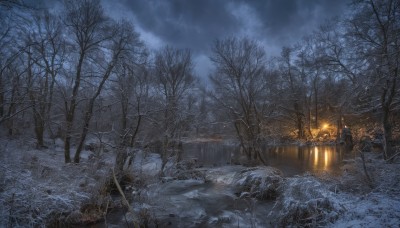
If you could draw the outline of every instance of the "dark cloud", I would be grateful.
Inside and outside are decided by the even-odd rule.
[[[229,10],[225,1],[205,0],[198,1],[176,0],[167,1],[151,0],[142,0],[130,1],[126,0],[124,3],[134,14],[141,27],[145,30],[149,31],[167,43],[176,46],[201,50],[208,46],[210,41],[219,37],[224,34],[233,34],[240,26],[240,22]]]
[[[245,35],[268,39],[274,42],[290,42],[308,33],[320,23],[327,19],[340,13],[346,6],[347,0],[257,0],[250,1],[240,0],[233,1],[227,0],[138,0],[133,1],[125,0],[121,3],[133,12],[140,26],[145,30],[152,33],[168,44],[180,47],[189,47],[195,50],[203,50],[209,46],[214,39],[234,35]],[[243,30],[248,25],[244,17],[250,17],[261,25],[254,31],[250,31],[251,34],[243,34]],[[241,12],[240,8],[245,6],[250,10]],[[235,14],[235,9],[238,10],[240,15]],[[246,13],[254,15],[245,15]]]
[[[210,47],[215,39],[230,36],[247,36],[258,40],[263,43],[270,55],[278,55],[282,46],[291,45],[316,28],[327,19],[342,14],[351,0],[122,0],[118,1],[110,0],[102,0],[105,5],[105,11],[109,10],[113,14],[121,14],[120,11],[130,15],[141,32],[149,45],[155,47],[166,44],[181,48],[189,48],[193,51],[194,57],[200,60],[202,66],[197,66],[199,73],[204,75],[210,65],[205,58],[209,55]]]
[[[263,25],[263,30],[259,33],[274,40],[278,40],[281,42],[292,42],[311,32],[326,20],[339,15],[345,10],[349,2],[349,0],[282,0],[277,1],[275,0],[268,0],[264,1],[253,1],[247,2],[256,10],[257,14]]]

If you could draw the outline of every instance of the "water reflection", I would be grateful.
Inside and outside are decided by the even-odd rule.
[[[206,166],[219,166],[229,164],[231,164],[233,158],[238,152],[237,147],[216,142],[207,142],[203,143],[196,143],[184,144],[183,147],[184,154],[183,157],[187,159],[191,159],[195,158],[199,164]]]
[[[308,171],[312,173],[317,173],[325,171],[336,173],[340,171],[340,162],[346,158],[352,158],[354,154],[345,151],[343,147],[334,145],[332,146],[302,146],[304,147],[294,146],[266,147],[263,154],[264,158],[268,160],[270,165],[282,170],[286,176],[291,176],[303,173]],[[188,144],[184,145],[184,157],[189,158],[196,158],[201,165],[208,166],[218,166],[227,164],[231,164],[233,158],[241,155],[237,147],[215,143],[196,143],[194,144]]]

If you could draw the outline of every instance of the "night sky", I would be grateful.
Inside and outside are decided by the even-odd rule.
[[[212,66],[208,58],[214,39],[221,39],[232,36],[247,37],[256,39],[264,46],[268,56],[276,56],[280,54],[282,46],[287,46],[299,41],[304,36],[309,34],[325,21],[345,13],[349,6],[351,0],[219,0],[101,0],[106,13],[117,19],[123,18],[132,21],[138,31],[150,50],[156,50],[166,45],[170,45],[179,48],[188,48],[192,50],[196,73],[202,78],[206,78]]]

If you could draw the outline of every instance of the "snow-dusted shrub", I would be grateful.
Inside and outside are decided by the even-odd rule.
[[[327,186],[326,186],[311,175],[305,175],[286,179],[284,184],[280,187],[281,194],[278,198],[273,210],[270,215],[278,221],[274,221],[281,226],[289,226],[314,227],[328,224],[338,219],[339,215],[344,212],[344,207],[339,202],[333,192],[329,191]]]
[[[184,180],[193,179],[200,180],[204,180],[206,175],[202,172],[198,170],[196,170],[196,162],[195,160],[181,161],[177,163],[176,163],[171,159],[167,164],[164,170],[164,174],[169,177],[172,177],[172,179]]]
[[[251,167],[253,168],[248,168],[241,171],[235,175],[233,183],[235,189],[235,193],[239,196],[250,196],[261,200],[266,199],[271,199],[276,198],[278,194],[278,190],[283,180],[281,171],[277,169],[270,167]]]
[[[4,188],[5,191],[1,193],[0,200],[4,210],[1,215],[1,222],[0,224],[15,227],[37,227],[44,226],[51,220],[57,220],[75,210],[78,210],[80,205],[79,203],[89,197],[87,193],[70,190],[67,188],[58,188],[60,187],[56,181],[51,181],[47,182],[39,181],[34,177],[30,171],[22,170],[22,173],[16,173],[12,171],[6,174],[7,184]]]
[[[54,149],[40,150],[35,150],[27,148],[21,148],[18,142],[11,141],[8,145],[0,143],[1,156],[0,173],[1,190],[0,191],[0,227],[64,227],[74,224],[81,224],[92,219],[88,219],[91,215],[82,210],[83,204],[88,203],[101,207],[108,196],[108,194],[101,197],[100,191],[101,185],[110,170],[110,166],[104,166],[100,168],[96,163],[83,162],[79,164],[65,164],[63,160],[63,153]]]

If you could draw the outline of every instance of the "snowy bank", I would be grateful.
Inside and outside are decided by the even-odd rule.
[[[0,205],[0,227],[34,227],[57,226],[73,224],[80,224],[91,223],[103,219],[103,214],[99,209],[104,209],[106,203],[111,208],[110,198],[108,194],[102,194],[103,187],[106,183],[110,168],[106,161],[99,160],[93,161],[89,161],[85,159],[79,164],[65,164],[63,151],[59,148],[53,147],[43,150],[36,150],[29,140],[23,141],[19,141],[1,140],[0,157],[1,155],[0,174]]]

